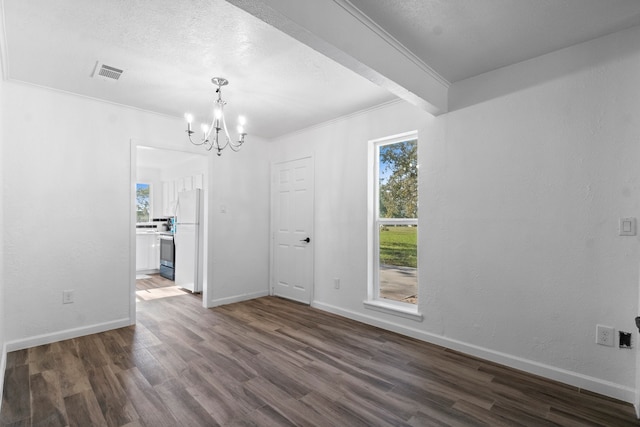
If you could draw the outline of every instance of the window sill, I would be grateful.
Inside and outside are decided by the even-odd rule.
[[[365,300],[363,303],[365,308],[372,310],[405,318],[419,322],[423,321],[423,315],[418,311],[418,307],[415,305],[404,304],[400,305],[378,300]]]

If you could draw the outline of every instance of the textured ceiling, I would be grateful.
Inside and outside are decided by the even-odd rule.
[[[230,119],[242,113],[248,118],[247,132],[265,137],[280,135],[393,99],[391,94],[223,0],[4,0],[9,78],[33,83],[179,117],[189,110],[201,121],[211,112],[214,87],[210,81],[213,76],[225,77],[231,82],[223,91]],[[90,78],[96,61],[125,70],[118,81]]]
[[[223,76],[231,81],[224,91],[229,119],[241,113],[247,117],[249,134],[269,138],[287,133],[395,99],[389,91],[224,0],[2,0],[5,32],[0,32],[2,52],[7,78],[53,88],[178,117],[189,110],[201,121],[210,113],[214,90],[210,77]],[[310,5],[330,4],[353,5],[440,75],[452,82],[533,57],[640,23],[640,0],[349,0],[315,0],[311,3],[291,0],[252,0],[268,9],[275,5],[288,12],[295,8],[308,15]],[[125,70],[119,81],[91,77],[96,61]],[[315,22],[334,22],[334,16],[312,16]],[[357,50],[376,56],[377,52],[356,45]],[[378,54],[376,60],[384,62],[384,55]],[[402,86],[408,93],[416,88]]]
[[[640,1],[636,0],[348,0],[356,7],[449,82],[454,82],[595,38],[640,24]]]

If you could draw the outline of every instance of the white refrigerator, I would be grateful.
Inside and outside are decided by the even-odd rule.
[[[202,281],[198,274],[199,270],[199,245],[200,193],[200,189],[187,191],[178,193],[178,200],[176,205],[175,218],[174,245],[175,243],[175,281],[176,285],[192,292],[196,293],[202,291]]]

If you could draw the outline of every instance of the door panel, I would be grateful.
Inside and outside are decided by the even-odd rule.
[[[313,287],[313,248],[314,242],[312,234],[313,216],[313,161],[311,157],[297,160],[274,164],[272,171],[272,211],[273,224],[272,228],[274,237],[272,266],[273,266],[272,286],[273,294],[279,296],[310,304]],[[304,241],[309,238],[309,242]]]

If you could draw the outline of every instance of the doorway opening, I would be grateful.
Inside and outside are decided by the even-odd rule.
[[[131,240],[135,250],[132,263],[131,318],[135,319],[138,302],[189,294],[202,300],[206,286],[205,265],[207,214],[206,197],[208,178],[208,163],[206,154],[184,152],[132,143],[131,150],[132,165],[131,182],[135,193],[132,212],[134,223]],[[187,194],[191,199],[192,205],[187,209]],[[187,212],[189,212],[189,225],[186,224]],[[178,222],[179,217],[183,219],[182,223]]]

